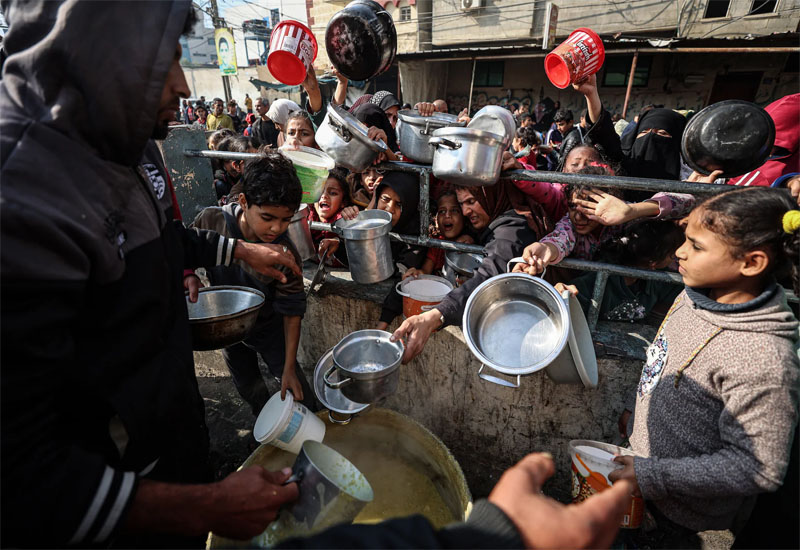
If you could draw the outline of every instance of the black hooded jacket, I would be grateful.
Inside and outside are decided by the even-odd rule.
[[[116,535],[142,476],[173,482],[205,481],[208,439],[203,404],[195,376],[182,279],[182,269],[231,262],[236,242],[211,232],[189,230],[165,215],[150,179],[139,163],[156,122],[161,94],[191,2],[94,2],[38,0],[1,5],[11,27],[3,42],[8,54],[0,85],[0,155],[2,247],[0,252],[2,279],[2,521],[4,546],[104,545]]]

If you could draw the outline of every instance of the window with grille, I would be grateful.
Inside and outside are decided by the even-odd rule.
[[[401,21],[410,21],[411,19],[411,10],[410,6],[405,6],[400,8],[399,19]]]

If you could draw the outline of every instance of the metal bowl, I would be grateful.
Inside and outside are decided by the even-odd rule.
[[[563,300],[550,284],[538,278],[523,274],[507,273],[489,279],[476,288],[468,299],[463,316],[463,328],[465,339],[472,353],[486,366],[508,375],[520,375],[533,373],[546,367],[559,355],[566,345],[569,328],[569,313]]]
[[[480,266],[484,258],[482,254],[452,251],[445,252],[445,262],[447,266],[459,275],[471,277],[476,269]]]
[[[716,170],[722,170],[722,177],[729,178],[744,174],[762,165],[770,155],[775,140],[775,125],[769,114],[762,108],[752,103],[739,100],[727,100],[710,105],[694,115],[687,125],[682,136],[681,151],[686,164],[699,173],[707,175]]]
[[[391,333],[379,330],[360,330],[352,333],[341,340],[332,350],[333,367],[324,374],[324,382],[329,388],[341,390],[345,397],[358,403],[373,403],[395,392],[397,387],[399,366],[404,352],[404,347],[401,341],[391,342]],[[340,380],[334,383],[330,377],[338,371]]]
[[[192,303],[186,298],[190,326],[192,331],[193,349],[200,351],[219,349],[229,346],[246,338],[255,324],[260,309],[266,300],[263,293],[253,288],[237,286],[214,286],[200,289],[197,303]]]
[[[331,412],[348,416],[347,420],[337,420],[330,416],[330,420],[335,423],[344,423],[349,422],[350,418],[355,415],[368,409],[370,405],[355,402],[349,399],[339,390],[333,389],[326,385],[324,381],[324,376],[326,372],[334,366],[333,359],[333,348],[331,348],[318,360],[314,372],[314,390],[317,397],[324,407]],[[340,377],[339,372],[335,370],[329,377],[330,381],[335,383],[340,381]]]

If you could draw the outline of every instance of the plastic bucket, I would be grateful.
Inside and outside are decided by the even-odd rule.
[[[396,290],[399,295],[403,296],[403,314],[405,318],[413,316],[435,308],[454,287],[450,281],[441,277],[430,275],[420,275],[419,277],[406,279],[397,283]]]
[[[637,456],[627,449],[606,443],[588,440],[573,440],[569,443],[572,477],[572,496],[573,502],[582,502],[594,494],[609,488],[611,484],[607,476],[613,471],[623,467],[612,461],[615,455]],[[634,497],[629,508],[626,512],[621,523],[622,528],[638,528],[641,524],[644,505],[642,498]]]
[[[270,444],[281,449],[294,454],[299,453],[303,443],[308,440],[321,442],[325,434],[325,425],[323,421],[312,413],[302,404],[295,401],[291,393],[287,392],[285,400],[281,400],[280,392],[276,392],[268,401],[262,409],[257,419],[253,430],[253,434],[256,440],[263,444]]]
[[[316,39],[308,27],[294,20],[284,20],[273,28],[270,40],[270,52],[267,59],[267,67],[271,74],[282,83],[289,85],[297,85],[303,82],[317,55],[318,47]]]
[[[301,147],[297,150],[281,148],[281,153],[292,161],[297,175],[300,181],[302,189],[302,203],[311,204],[316,203],[321,195],[330,170],[334,168],[335,162],[332,158],[322,151],[306,147]]]
[[[599,71],[603,64],[605,55],[604,46],[598,35],[588,28],[578,28],[572,32],[568,38],[545,57],[545,71],[552,84],[558,88],[565,88]]]

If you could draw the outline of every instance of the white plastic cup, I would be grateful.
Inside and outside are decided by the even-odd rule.
[[[299,453],[303,443],[308,440],[319,442],[323,440],[326,428],[324,422],[301,403],[295,401],[291,392],[287,391],[285,400],[281,400],[280,392],[276,392],[263,407],[256,421],[253,431],[254,439],[263,444],[270,444],[293,454]]]

